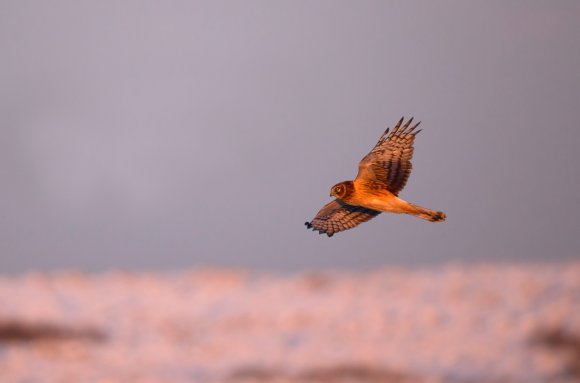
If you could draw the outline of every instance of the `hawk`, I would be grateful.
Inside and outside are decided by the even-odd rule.
[[[360,161],[357,175],[354,181],[344,181],[333,186],[329,194],[337,198],[325,205],[311,221],[305,223],[306,227],[322,234],[326,234],[330,237],[338,232],[350,229],[377,216],[382,212],[413,215],[432,222],[444,221],[446,217],[445,213],[424,208],[410,203],[398,198],[398,194],[404,187],[409,177],[412,167],[411,161],[413,153],[413,145],[415,137],[422,129],[416,130],[420,122],[411,127],[412,117],[402,126],[405,117],[402,117],[391,132],[388,127],[373,149]]]

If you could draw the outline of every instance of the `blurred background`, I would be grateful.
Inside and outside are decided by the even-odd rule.
[[[192,265],[242,266],[279,270],[318,268],[363,268],[386,264],[428,264],[451,261],[568,259],[579,257],[580,176],[577,169],[580,162],[580,6],[576,1],[540,2],[463,2],[215,1],[98,1],[0,1],[0,270],[4,273],[64,268],[99,271],[113,268],[174,269]],[[448,214],[448,222],[434,225],[412,217],[386,215],[330,239],[307,231],[304,226],[329,199],[331,185],[355,177],[359,160],[367,153],[387,126],[393,126],[401,116],[415,116],[424,129],[416,141],[413,172],[401,198]]]
[[[576,1],[177,1],[0,1],[0,381],[5,382],[435,382],[570,383],[580,381],[580,171],[580,3]],[[424,129],[416,141],[413,172],[401,198],[448,214],[446,223],[433,224],[410,216],[386,215],[328,239],[303,227],[329,199],[330,186],[356,176],[358,162],[401,116],[415,116]]]

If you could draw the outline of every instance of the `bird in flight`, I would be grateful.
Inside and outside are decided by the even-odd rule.
[[[446,217],[445,213],[432,210],[409,203],[398,197],[399,192],[403,189],[409,177],[412,167],[411,161],[413,153],[413,145],[415,137],[422,129],[416,130],[420,122],[411,127],[412,117],[402,126],[404,116],[389,134],[389,128],[384,132],[373,149],[360,161],[357,175],[354,181],[344,181],[333,186],[329,194],[337,198],[325,205],[311,221],[305,223],[306,227],[322,234],[326,234],[330,237],[338,232],[350,229],[377,216],[382,212],[413,215],[432,222],[444,221]]]

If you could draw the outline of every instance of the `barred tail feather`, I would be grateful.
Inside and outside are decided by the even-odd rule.
[[[446,215],[444,212],[432,210],[415,205],[410,204],[414,209],[409,213],[425,220],[433,222],[445,221]]]

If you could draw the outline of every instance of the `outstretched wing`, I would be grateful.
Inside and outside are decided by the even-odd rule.
[[[415,137],[421,130],[415,131],[420,122],[409,128],[414,118],[409,119],[405,125],[401,127],[404,117],[398,121],[394,129],[389,133],[389,129],[386,130],[372,150],[363,158],[359,164],[359,170],[356,178],[354,182],[368,189],[386,189],[396,195],[403,189],[409,177],[412,167],[411,161],[413,153],[413,145]]]
[[[334,233],[350,229],[377,216],[381,212],[359,206],[349,205],[340,200],[336,199],[323,207],[312,221],[304,223],[308,229],[312,229],[320,234],[326,233],[330,238]]]

